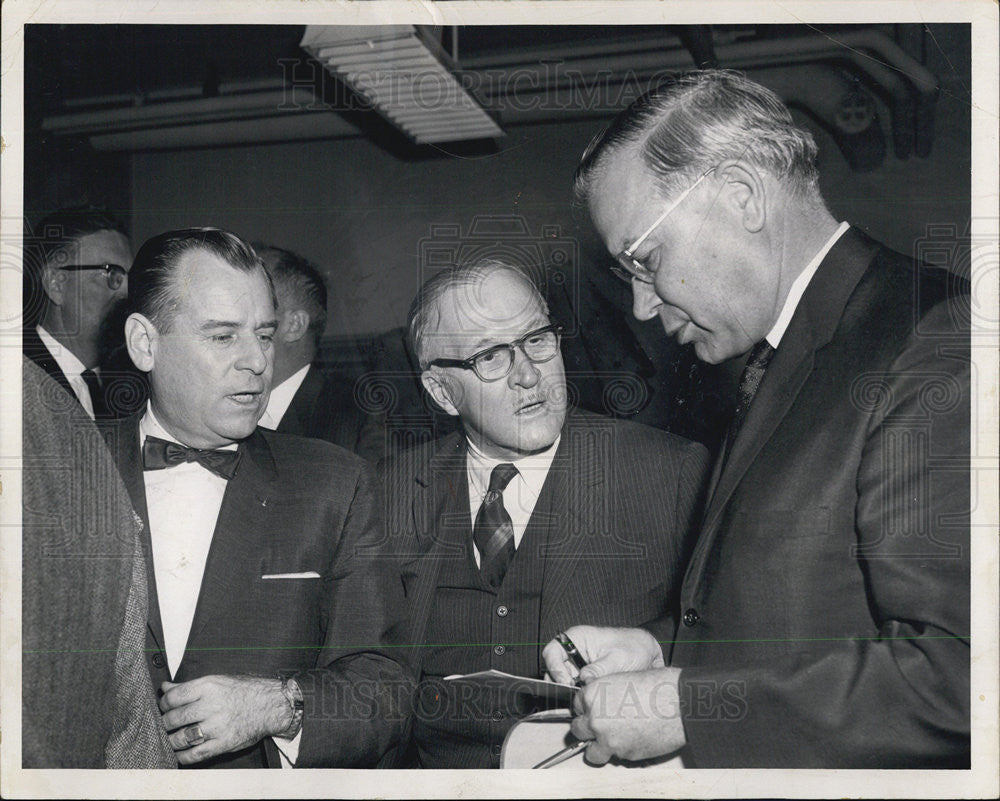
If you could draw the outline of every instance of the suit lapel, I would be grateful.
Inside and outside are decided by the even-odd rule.
[[[163,649],[164,643],[156,583],[156,575],[153,561],[151,535],[145,490],[139,433],[139,424],[142,412],[117,422],[104,424],[102,430],[109,448],[113,455],[135,511],[142,522],[142,529],[139,536],[145,559],[148,588],[148,600],[147,627],[157,647]]]
[[[240,445],[241,458],[236,474],[227,484],[208,555],[186,650],[198,647],[199,636],[208,621],[225,619],[233,614],[232,600],[246,592],[247,561],[259,562],[262,551],[260,544],[267,533],[262,524],[268,500],[273,494],[277,474],[270,448],[258,429]],[[181,676],[183,669],[183,658],[176,675]]]
[[[24,354],[31,359],[62,387],[75,400],[79,402],[75,393],[68,380],[52,354],[45,345],[34,328],[23,329],[23,342],[22,346]]]
[[[302,383],[293,398],[277,429],[281,432],[305,436],[310,427],[310,422],[316,406],[323,382],[323,378],[318,368],[310,366]]]
[[[685,586],[697,580],[703,569],[728,501],[757,456],[788,413],[813,369],[816,352],[832,340],[850,296],[872,259],[878,244],[852,227],[833,246],[811,280],[778,347],[725,464],[717,461],[712,481],[712,490],[703,519],[702,529],[687,571]]]
[[[414,663],[420,665],[419,647],[423,644],[439,573],[445,558],[464,558],[472,525],[469,506],[465,440],[461,433],[454,433],[448,436],[415,479],[416,485],[412,503],[413,529],[416,533],[418,555],[404,566],[404,571],[413,575],[413,587],[411,621],[411,643],[417,651]]]

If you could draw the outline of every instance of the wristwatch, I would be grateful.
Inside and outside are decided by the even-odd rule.
[[[293,739],[300,731],[304,712],[304,698],[300,686],[294,678],[281,676],[281,692],[289,704],[292,714],[291,722],[285,730],[276,735],[287,739]]]

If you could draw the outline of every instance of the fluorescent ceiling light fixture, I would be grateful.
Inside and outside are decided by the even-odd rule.
[[[308,26],[300,46],[327,69],[370,103],[375,110],[417,144],[426,144],[501,137],[505,134],[494,120],[459,82],[449,68],[450,59],[434,42],[428,42],[414,26],[387,25],[383,26]]]

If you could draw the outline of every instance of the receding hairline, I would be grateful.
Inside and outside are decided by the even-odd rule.
[[[165,287],[169,294],[169,301],[159,322],[153,321],[163,333],[169,331],[180,308],[180,304],[187,296],[181,289],[181,285],[191,278],[191,263],[200,255],[209,257],[236,273],[248,275],[259,275],[263,277],[272,306],[276,307],[276,291],[268,273],[260,261],[251,267],[243,264],[235,264],[205,245],[196,244],[180,253],[175,258],[168,273]]]
[[[409,320],[407,326],[416,357],[422,369],[430,360],[428,356],[428,339],[434,339],[441,334],[443,303],[457,291],[481,286],[486,280],[504,273],[510,274],[520,281],[537,307],[540,316],[548,318],[548,308],[544,298],[530,276],[517,266],[487,261],[482,264],[452,268],[452,275],[442,279],[448,282],[427,295],[425,285],[418,293],[418,298],[421,302],[418,313]],[[474,316],[473,306],[469,305],[465,311],[466,323],[471,323]],[[475,332],[471,326],[461,326],[461,332]]]

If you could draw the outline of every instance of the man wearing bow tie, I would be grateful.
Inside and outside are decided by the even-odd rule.
[[[143,536],[150,577],[150,616],[147,638],[151,675],[161,691],[160,709],[180,764],[220,767],[355,767],[376,765],[398,739],[408,686],[405,672],[386,650],[400,615],[401,593],[375,546],[380,534],[369,470],[362,460],[331,444],[257,429],[271,385],[275,304],[273,288],[255,252],[233,234],[215,229],[189,229],[164,233],[145,242],[134,260],[125,333],[130,358],[150,376],[150,402],[142,413],[106,427],[108,441],[144,526]]]

